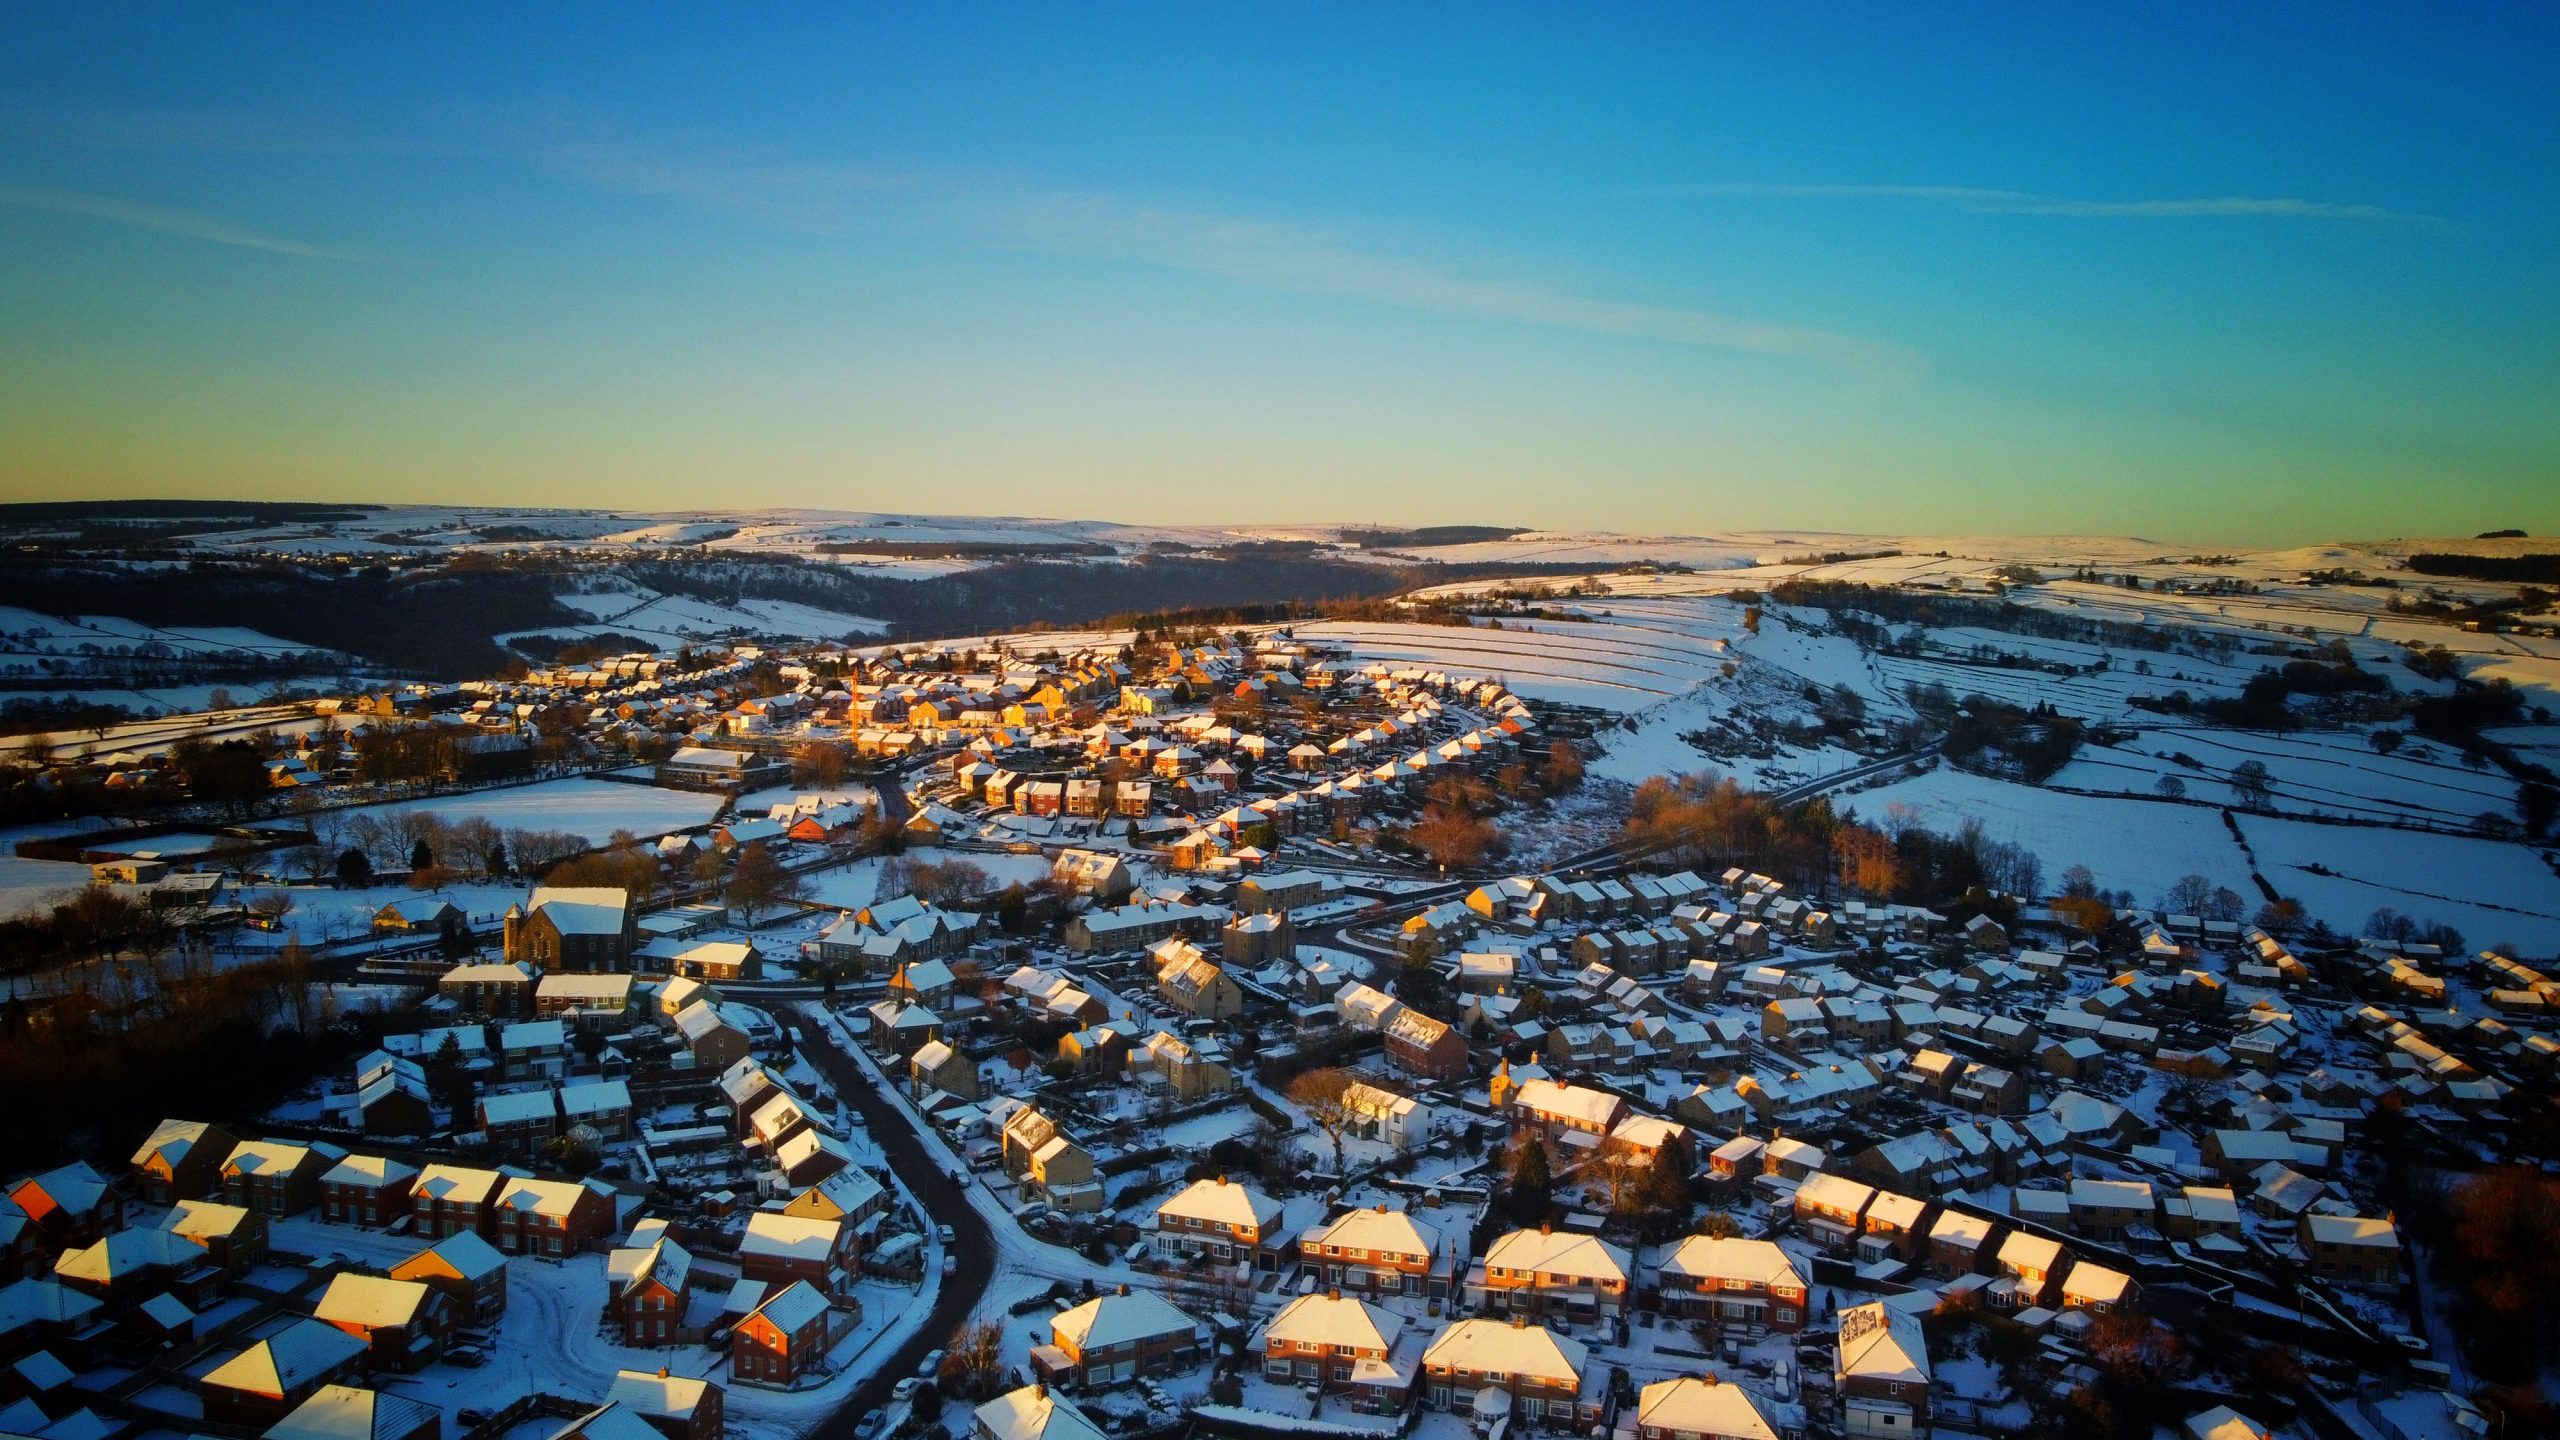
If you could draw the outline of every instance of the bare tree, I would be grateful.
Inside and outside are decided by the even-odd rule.
[[[1337,1067],[1325,1067],[1304,1072],[1291,1082],[1286,1093],[1287,1097],[1330,1141],[1334,1158],[1334,1173],[1341,1176],[1344,1166],[1343,1138],[1356,1116],[1349,1102],[1349,1091],[1355,1082],[1350,1073]]]

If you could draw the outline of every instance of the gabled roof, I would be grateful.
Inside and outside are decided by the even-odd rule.
[[[156,1155],[163,1157],[171,1167],[184,1162],[192,1148],[214,1129],[208,1123],[164,1118],[132,1155],[129,1163],[140,1166]]]
[[[754,1312],[788,1335],[795,1333],[827,1310],[829,1303],[824,1295],[805,1281],[795,1281],[777,1292],[768,1294]]]
[[[615,1380],[606,1397],[607,1403],[622,1405],[641,1415],[682,1419],[691,1417],[712,1387],[707,1380],[625,1369],[617,1372]]]
[[[316,1319],[371,1328],[405,1326],[417,1320],[433,1292],[421,1283],[350,1273],[336,1274],[315,1305],[313,1314]]]

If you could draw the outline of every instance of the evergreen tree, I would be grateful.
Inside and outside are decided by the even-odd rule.
[[[1523,1139],[1516,1148],[1504,1197],[1506,1209],[1515,1224],[1526,1226],[1547,1222],[1553,1211],[1553,1185],[1551,1171],[1543,1142],[1532,1136]]]

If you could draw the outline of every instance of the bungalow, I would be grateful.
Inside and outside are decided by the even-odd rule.
[[[407,898],[384,905],[372,916],[371,927],[376,934],[394,934],[416,936],[435,936],[448,942],[460,941],[467,935],[467,915],[449,900],[427,896]]]

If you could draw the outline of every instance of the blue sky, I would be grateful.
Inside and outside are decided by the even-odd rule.
[[[0,494],[269,496],[679,507],[752,503],[1202,521],[1478,521],[1551,527],[2124,532],[2232,544],[2560,526],[2559,10],[2164,7],[2103,19],[2083,7],[1115,8],[1098,17],[1060,7],[353,9],[14,6],[0,61]]]

